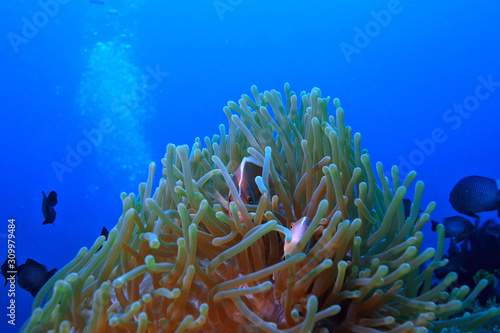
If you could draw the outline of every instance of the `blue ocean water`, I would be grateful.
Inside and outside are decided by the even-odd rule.
[[[193,145],[194,139],[219,133],[219,124],[228,124],[222,109],[230,99],[236,101],[255,84],[261,91],[275,89],[282,91],[287,81],[295,92],[321,87],[323,95],[339,98],[345,111],[346,124],[362,134],[362,147],[367,148],[373,161],[381,161],[386,169],[397,164],[406,172],[414,169],[425,184],[424,205],[431,201],[438,202],[432,219],[456,215],[448,200],[451,188],[462,176],[475,175],[499,179],[500,112],[500,3],[491,1],[448,1],[442,2],[395,0],[357,2],[347,1],[272,1],[252,0],[162,1],[129,0],[99,1],[43,0],[4,2],[0,6],[1,109],[2,157],[0,172],[2,180],[0,238],[1,254],[7,250],[8,219],[15,219],[16,254],[19,265],[29,257],[51,268],[61,269],[84,246],[91,246],[103,227],[113,228],[121,213],[120,192],[138,192],[138,184],[146,180],[149,162],[157,164],[156,180],[160,178],[161,161],[168,143]],[[0,332],[17,332],[29,315],[33,296],[17,286],[16,293],[16,326],[9,325],[5,313],[0,316]],[[56,226],[42,225],[41,191],[48,193],[53,190],[58,194]],[[0,289],[0,308],[7,314],[8,288]],[[435,234],[426,226],[426,245],[435,246]],[[496,212],[481,213],[481,219],[496,218]]]

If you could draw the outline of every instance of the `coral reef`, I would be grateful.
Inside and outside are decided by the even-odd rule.
[[[139,185],[139,195],[122,193],[123,213],[105,244],[102,235],[89,250],[82,248],[74,260],[54,275],[38,294],[34,302],[32,315],[23,327],[22,332],[52,331],[57,332],[294,332],[416,332],[439,331],[446,327],[459,326],[469,330],[500,312],[496,307],[464,317],[460,315],[469,306],[488,282],[482,279],[471,293],[467,286],[444,292],[458,277],[451,271],[436,287],[431,284],[433,271],[447,263],[442,259],[444,248],[444,227],[438,226],[439,241],[436,248],[422,249],[423,234],[421,230],[436,205],[433,201],[419,214],[423,185],[419,180],[414,187],[414,201],[408,219],[404,215],[403,198],[416,177],[414,171],[400,182],[397,166],[391,169],[392,181],[385,177],[382,163],[377,163],[374,171],[368,153],[360,148],[361,135],[344,124],[344,113],[337,98],[333,100],[336,117],[328,114],[329,98],[322,98],[319,88],[297,96],[286,83],[284,98],[275,90],[259,93],[254,85],[251,90],[253,99],[244,94],[238,103],[229,102],[224,111],[229,120],[229,131],[221,124],[219,135],[204,139],[205,147],[198,138],[193,147],[168,145],[163,164],[162,180],[153,192],[154,163],[150,167],[148,181]],[[260,200],[252,205],[243,203],[231,176],[244,157],[250,155],[260,161],[263,172],[255,180],[261,193]],[[311,221],[302,237],[288,254],[283,255],[283,246],[292,240],[290,224],[305,216]],[[227,204],[229,193],[233,201]]]

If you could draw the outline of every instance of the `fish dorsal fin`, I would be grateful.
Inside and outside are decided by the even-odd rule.
[[[50,206],[55,206],[57,203],[57,195],[55,191],[51,191],[48,197],[48,202],[46,203]]]
[[[37,264],[39,263],[35,261],[29,258],[28,258],[25,263],[26,264],[31,264],[29,265]]]
[[[30,265],[28,266],[36,267],[46,270],[46,267],[43,265],[29,258],[28,258],[25,263],[25,265]]]
[[[253,164],[261,167],[262,169],[263,165],[259,159],[258,159],[254,156],[252,155],[247,156],[249,157],[245,157],[246,161]]]

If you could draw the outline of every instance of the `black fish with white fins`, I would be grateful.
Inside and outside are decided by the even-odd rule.
[[[19,266],[17,270],[17,280],[20,287],[31,293],[34,298],[38,292],[49,279],[53,276],[57,269],[55,268],[47,272],[47,268],[41,264],[31,259],[27,259],[25,263]]]
[[[55,191],[51,191],[48,197],[46,195],[44,191],[41,192],[43,197],[42,202],[42,213],[45,219],[42,223],[43,225],[48,224],[53,224],[55,220],[56,216],[56,211],[55,213],[54,207],[57,203],[57,195]]]
[[[453,216],[451,217],[445,218],[441,224],[443,224],[445,228],[445,238],[455,238],[455,241],[458,243],[465,239],[469,238],[474,230],[474,225],[467,219],[461,216]],[[441,223],[435,221],[431,221],[432,225],[432,231],[436,231],[436,226]]]
[[[500,185],[500,181],[480,176],[468,176],[460,180],[451,191],[449,200],[454,209],[458,212],[473,217],[478,217],[477,213],[488,211],[498,210],[498,214],[500,218],[500,193],[499,189]]]

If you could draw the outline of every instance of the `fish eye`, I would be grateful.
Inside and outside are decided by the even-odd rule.
[[[254,203],[253,197],[250,195],[247,197],[247,200],[248,204],[253,205]]]

